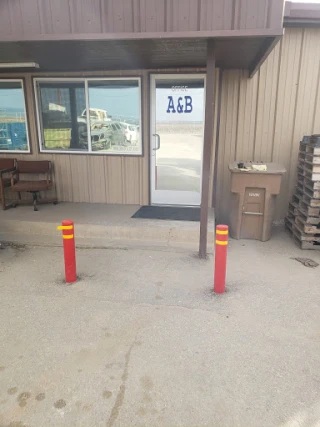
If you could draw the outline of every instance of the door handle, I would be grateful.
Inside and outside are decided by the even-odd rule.
[[[157,134],[153,134],[154,137],[155,135],[157,144],[155,148],[152,149],[155,151],[159,149],[160,149],[160,135],[156,133]]]
[[[249,212],[246,211],[242,213],[248,215],[263,216],[263,213],[253,212]]]

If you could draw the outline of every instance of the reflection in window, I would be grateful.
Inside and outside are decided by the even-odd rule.
[[[29,145],[27,131],[27,125],[23,85],[21,80],[0,80],[0,151],[29,151]]]
[[[85,91],[84,82],[53,82],[51,83],[45,82],[38,83],[40,111],[42,126],[42,138],[43,148],[47,150],[53,150],[84,151],[88,150],[87,124],[86,113]]]
[[[140,133],[140,80],[136,78],[127,79],[123,78],[115,79],[78,79],[74,81],[41,79],[37,79],[38,97],[38,114],[40,118],[42,134],[42,150],[71,151],[85,151],[99,153],[122,154],[142,154],[142,147]]]
[[[136,79],[129,80],[119,79],[120,80],[113,79],[109,80],[92,80],[88,82],[90,120],[91,142],[93,151],[104,152],[112,152],[120,154],[133,153],[141,153],[141,145],[139,129],[140,121],[140,94],[139,81]]]

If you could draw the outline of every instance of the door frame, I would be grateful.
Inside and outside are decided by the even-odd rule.
[[[168,80],[186,78],[195,80],[201,78],[204,82],[203,117],[203,124],[205,121],[205,104],[206,82],[206,74],[202,73],[159,73],[155,74],[150,74],[150,135],[149,148],[150,152],[149,156],[150,174],[149,182],[150,188],[150,205],[168,205],[191,206],[200,206],[201,202],[202,173],[203,161],[203,150],[201,152],[200,179],[200,184],[199,193],[186,191],[155,190],[155,156],[153,155],[155,143],[155,139],[154,135],[156,128],[156,80],[160,78],[164,80]],[[182,204],[177,203],[177,197],[179,192],[183,195],[184,203]],[[203,149],[204,136],[204,128],[203,130],[203,138],[202,147]]]

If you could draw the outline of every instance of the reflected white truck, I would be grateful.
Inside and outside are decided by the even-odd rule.
[[[121,125],[124,130],[124,133],[126,137],[127,142],[136,144],[138,140],[139,134],[139,130],[137,125],[135,125],[128,123],[124,122],[120,122]]]

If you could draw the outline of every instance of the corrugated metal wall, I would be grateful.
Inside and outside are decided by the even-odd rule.
[[[221,116],[219,146],[217,165],[217,215],[220,221],[228,221],[229,215],[230,174],[228,170],[228,163],[234,160],[276,162],[283,164],[287,168],[287,173],[284,178],[281,193],[278,199],[276,214],[276,219],[280,219],[285,216],[288,204],[295,185],[296,171],[299,142],[304,135],[315,133],[320,133],[320,94],[319,90],[320,68],[320,29],[309,29],[295,28],[286,30],[285,35],[281,41],[272,52],[253,79],[247,79],[247,72],[242,70],[227,70],[223,72]]]
[[[63,40],[67,34],[75,34],[137,32],[161,32],[215,30],[262,29],[269,28],[274,29],[282,27],[283,0],[68,0],[0,0],[0,34],[8,36],[18,37],[22,39],[37,35],[59,34]]]

